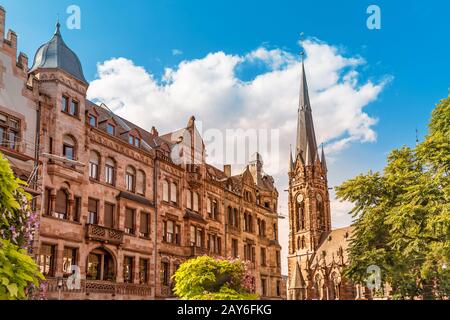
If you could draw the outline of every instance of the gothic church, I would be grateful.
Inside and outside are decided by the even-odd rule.
[[[332,300],[361,299],[366,297],[366,289],[344,278],[342,273],[348,259],[347,251],[352,231],[352,226],[334,230],[331,229],[331,220],[329,192],[327,177],[327,166],[323,146],[319,152],[316,139],[304,63],[302,61],[302,68],[295,154],[290,153],[289,168],[289,196],[288,200],[290,233],[289,235],[288,270],[288,300]]]

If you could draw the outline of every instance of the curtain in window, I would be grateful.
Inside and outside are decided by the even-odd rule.
[[[169,186],[167,181],[165,179],[163,182],[163,201],[164,201],[168,202],[169,200]]]

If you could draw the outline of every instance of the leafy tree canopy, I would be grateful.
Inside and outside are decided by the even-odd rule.
[[[0,260],[0,300],[23,299],[28,297],[30,286],[39,287],[39,279],[44,279],[33,259],[27,254],[31,249],[31,243],[36,225],[36,220],[37,214],[32,212],[29,205],[30,195],[25,192],[22,187],[23,182],[15,178],[7,160],[5,160],[0,152]]]
[[[424,141],[413,148],[405,147],[392,151],[387,160],[387,164],[382,173],[370,172],[347,181],[335,189],[339,200],[351,201],[355,205],[351,213],[354,219],[355,232],[352,238],[349,255],[349,265],[346,271],[347,276],[358,282],[363,282],[367,275],[367,266],[378,265],[382,271],[382,280],[390,284],[395,298],[421,298],[430,299],[450,296],[450,167],[450,97],[441,101],[433,111],[428,133]]]
[[[173,277],[175,284],[174,292],[182,299],[187,300],[252,300],[259,299],[257,295],[251,293],[253,284],[251,275],[249,273],[245,264],[239,260],[234,260],[216,259],[206,256],[194,258],[182,263]]]

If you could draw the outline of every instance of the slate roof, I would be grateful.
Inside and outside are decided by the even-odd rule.
[[[40,68],[57,68],[63,70],[77,79],[87,84],[86,80],[83,73],[82,66],[78,57],[65,43],[60,32],[60,24],[58,23],[56,27],[56,31],[51,40],[41,46],[37,51],[35,55],[33,65],[29,72],[31,73]]]

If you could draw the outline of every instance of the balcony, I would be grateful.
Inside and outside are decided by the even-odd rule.
[[[207,249],[205,248],[193,246],[191,246],[191,257],[195,257],[200,256],[207,255],[208,253]]]
[[[199,165],[189,164],[187,165],[186,166],[186,177],[187,181],[191,184],[200,184],[202,178],[201,175],[200,171],[200,167]]]
[[[118,245],[123,243],[123,236],[124,232],[120,230],[113,229],[97,225],[89,224],[86,228],[86,239],[91,240],[98,241],[106,243],[114,244]]]
[[[63,281],[63,287],[60,289],[62,293],[68,293],[103,294],[120,295],[147,296],[151,296],[152,292],[152,288],[148,285],[144,285],[125,283],[118,283],[106,281],[84,280],[80,280],[80,287],[77,289],[68,289],[66,282],[66,278]],[[47,290],[50,293],[60,292],[57,283],[58,283],[58,278],[50,278],[46,280],[48,285]]]

